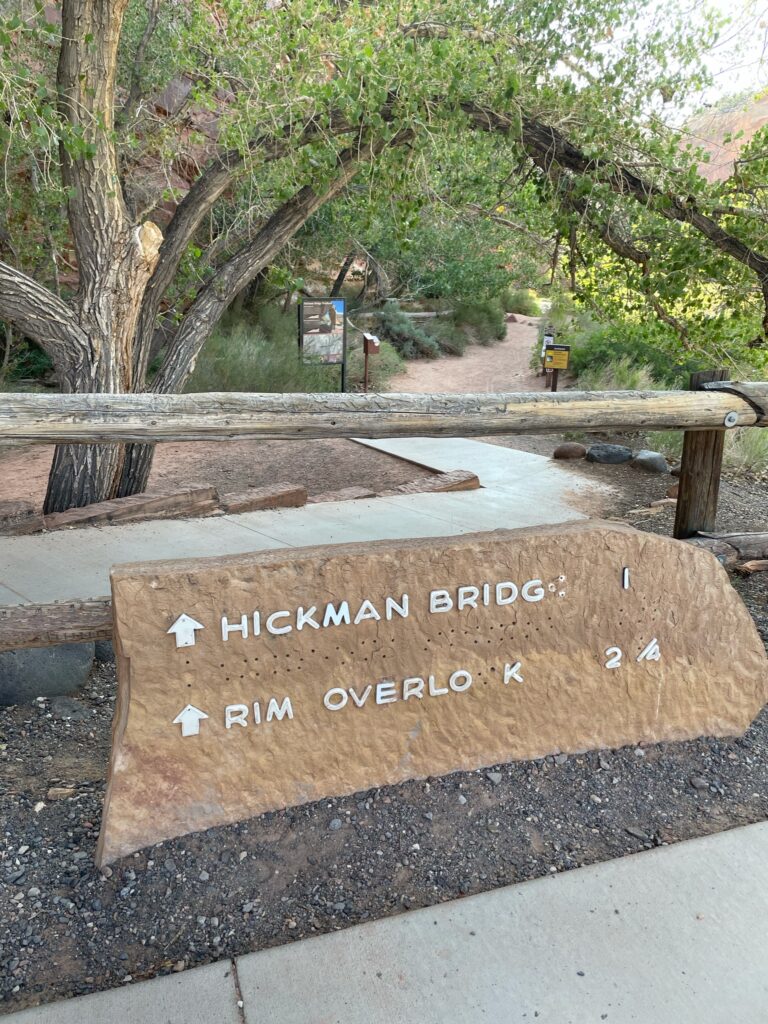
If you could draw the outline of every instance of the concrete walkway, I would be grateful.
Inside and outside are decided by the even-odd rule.
[[[598,1024],[762,1024],[768,1017],[768,823],[762,823],[447,903],[159,979],[10,1015],[7,1024],[278,1024]]]
[[[579,509],[578,492],[596,492],[602,488],[550,459],[481,442],[457,438],[410,438],[393,440],[359,442],[434,469],[471,469],[479,475],[482,488],[467,492],[405,495],[354,501],[326,502],[293,509],[274,510],[199,519],[171,520],[60,531],[47,534],[0,538],[0,605],[47,602],[105,596],[109,593],[108,573],[112,565],[127,562],[231,554],[276,548],[395,538],[457,535],[469,532],[548,524],[586,518]]]

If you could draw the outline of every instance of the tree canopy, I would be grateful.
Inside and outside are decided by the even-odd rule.
[[[700,155],[669,118],[707,79],[701,60],[719,30],[711,15],[693,19],[683,4],[613,0],[521,0],[503,5],[479,0],[348,2],[344,0],[216,0],[61,0],[61,7],[18,1],[0,7],[0,136],[6,201],[0,216],[0,316],[48,353],[64,391],[180,390],[216,323],[240,291],[294,247],[322,245],[322,226],[330,228],[340,263],[350,242],[400,267],[422,289],[466,290],[469,276],[492,275],[495,263],[458,257],[513,237],[517,260],[535,265],[561,262],[585,298],[649,311],[669,326],[683,347],[717,345],[747,353],[761,351],[768,335],[768,248],[764,246],[767,133],[755,135],[730,180],[710,185],[696,167]],[[152,459],[147,446],[107,449],[58,448],[46,505],[49,511],[143,489]],[[159,351],[159,368],[148,378],[150,359]]]

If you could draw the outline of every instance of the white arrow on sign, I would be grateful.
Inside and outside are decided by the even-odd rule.
[[[183,648],[195,645],[195,630],[205,628],[203,625],[183,612],[175,621],[167,631],[168,634],[175,634],[176,644],[176,648]]]
[[[185,737],[199,734],[200,728],[200,721],[209,717],[206,713],[190,704],[189,704],[177,715],[172,724],[181,724],[181,736]]]

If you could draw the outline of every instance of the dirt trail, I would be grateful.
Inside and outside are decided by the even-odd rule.
[[[543,390],[542,381],[530,367],[531,351],[537,336],[537,319],[529,319],[507,324],[506,339],[492,346],[470,346],[461,357],[446,357],[436,360],[421,360],[408,363],[405,371],[392,379],[387,389],[393,392],[446,393]]]

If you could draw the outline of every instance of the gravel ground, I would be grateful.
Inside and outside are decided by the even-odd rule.
[[[114,665],[97,664],[86,689],[77,696],[0,710],[0,816],[0,976],[4,1011],[114,986],[524,880],[768,818],[768,709],[762,713],[744,737],[659,745],[509,764],[322,801],[159,844],[126,858],[101,873],[92,865],[102,802],[115,688]],[[721,529],[768,529],[768,493],[753,481],[725,480],[721,496]],[[573,470],[618,485],[612,513],[617,518],[663,494],[670,481],[628,469],[581,464]],[[733,580],[768,644],[768,573]],[[641,529],[670,534],[672,510],[627,517]]]

